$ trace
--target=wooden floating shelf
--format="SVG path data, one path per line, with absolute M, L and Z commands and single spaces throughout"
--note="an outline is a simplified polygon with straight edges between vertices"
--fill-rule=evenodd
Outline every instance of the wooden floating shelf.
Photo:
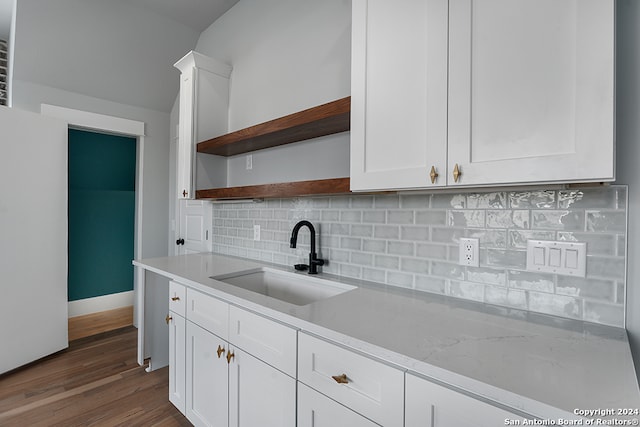
M 226 200 L 256 198 L 283 198 L 303 196 L 324 195 L 346 194 L 350 192 L 350 178 L 333 178 L 327 179 L 292 182 L 290 182 L 234 187 L 199 190 L 196 191 L 196 199 L 211 199 Z
M 350 130 L 350 96 L 253 126 L 208 140 L 197 144 L 197 152 L 225 156 L 231 156 L 305 140 Z

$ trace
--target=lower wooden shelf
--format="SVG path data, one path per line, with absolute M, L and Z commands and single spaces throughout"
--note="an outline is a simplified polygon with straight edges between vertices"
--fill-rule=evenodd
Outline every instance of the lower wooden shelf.
M 327 179 L 302 181 L 266 184 L 223 188 L 205 189 L 196 191 L 196 199 L 207 199 L 226 200 L 256 198 L 280 198 L 304 196 L 346 194 L 350 193 L 350 178 L 333 178 Z

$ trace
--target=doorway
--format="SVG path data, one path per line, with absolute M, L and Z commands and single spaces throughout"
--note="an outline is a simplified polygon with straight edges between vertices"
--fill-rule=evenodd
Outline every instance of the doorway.
M 68 222 L 69 226 L 68 257 L 68 301 L 75 301 L 132 291 L 134 287 L 134 271 L 131 261 L 134 257 L 134 247 L 136 204 L 136 138 L 73 129 L 69 129 L 68 145 L 69 189 Z

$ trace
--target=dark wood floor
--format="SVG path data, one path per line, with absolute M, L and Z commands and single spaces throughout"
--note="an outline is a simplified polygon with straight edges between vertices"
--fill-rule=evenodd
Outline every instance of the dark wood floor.
M 43 426 L 188 426 L 192 425 L 168 402 L 168 367 L 149 373 L 136 363 L 137 331 L 133 326 L 73 341 L 69 348 L 27 366 L 0 376 L 0 426 L 6 427 Z

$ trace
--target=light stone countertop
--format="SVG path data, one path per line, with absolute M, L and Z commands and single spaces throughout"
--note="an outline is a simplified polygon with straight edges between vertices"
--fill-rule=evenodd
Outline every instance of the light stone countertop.
M 424 376 L 455 388 L 544 419 L 569 418 L 575 409 L 597 409 L 640 408 L 640 396 L 626 331 L 622 329 L 540 315 L 442 296 L 320 274 L 316 276 L 356 285 L 357 289 L 303 306 L 293 305 L 209 278 L 264 266 L 289 271 L 294 270 L 255 261 L 208 253 L 137 260 L 133 264 L 242 307 L 385 361 L 402 369 Z

